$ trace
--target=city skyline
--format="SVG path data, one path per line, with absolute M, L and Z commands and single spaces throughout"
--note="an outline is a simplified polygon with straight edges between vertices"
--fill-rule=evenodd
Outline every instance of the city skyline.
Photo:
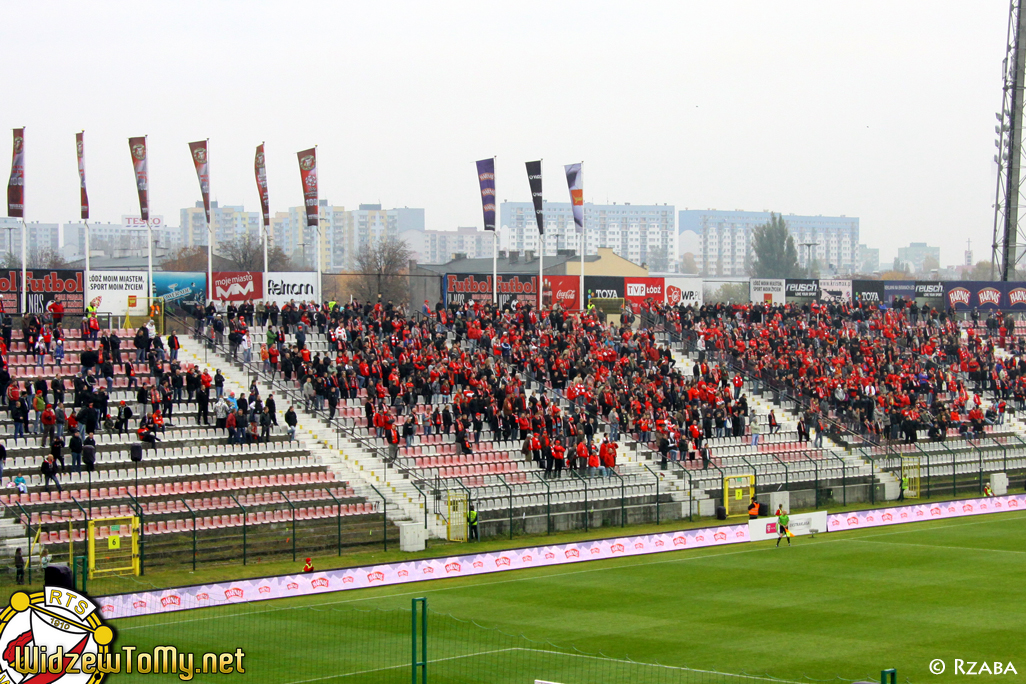
M 321 192 L 347 208 L 372 199 L 386 206 L 424 206 L 431 230 L 481 224 L 473 161 L 496 154 L 497 200 L 529 201 L 524 161 L 543 157 L 544 193 L 549 201 L 567 201 L 561 164 L 583 160 L 586 202 L 668 202 L 679 208 L 707 207 L 860 216 L 863 241 L 881 247 L 884 261 L 908 241 L 935 240 L 949 257 L 961 253 L 967 236 L 979 247 L 990 243 L 994 189 L 993 116 L 999 108 L 1007 3 L 989 0 L 968 13 L 958 3 L 867 3 L 833 8 L 809 3 L 766 3 L 755 7 L 653 3 L 625 10 L 614 3 L 595 3 L 585 18 L 572 8 L 537 3 L 464 11 L 458 6 L 423 7 L 411 2 L 379 7 L 312 3 L 301 12 L 271 2 L 252 14 L 231 3 L 139 6 L 115 2 L 98 7 L 26 4 L 9 7 L 0 36 L 25 67 L 0 74 L 8 98 L 0 115 L 0 157 L 6 157 L 12 128 L 26 126 L 27 219 L 62 224 L 77 218 L 78 182 L 72 136 L 84 128 L 86 173 L 94 219 L 111 222 L 137 207 L 127 138 L 148 133 L 152 210 L 169 217 L 200 197 L 186 142 L 210 138 L 211 198 L 257 207 L 252 161 L 255 145 L 266 143 L 271 212 L 303 203 L 295 153 L 317 143 Z M 502 107 L 478 111 L 481 92 L 509 90 L 513 85 L 555 93 L 574 109 L 537 107 L 535 98 L 512 98 Z M 629 92 L 623 107 L 607 106 L 609 90 Z M 304 107 L 282 96 L 310 92 Z M 147 49 L 131 48 L 144 35 Z M 569 78 L 567 56 L 577 65 Z

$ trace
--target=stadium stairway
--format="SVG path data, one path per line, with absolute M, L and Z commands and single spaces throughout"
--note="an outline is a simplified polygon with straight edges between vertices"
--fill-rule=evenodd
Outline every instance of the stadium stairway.
M 327 468 L 308 439 L 290 442 L 285 434 L 280 406 L 277 427 L 268 443 L 228 444 L 225 433 L 197 424 L 196 402 L 177 402 L 159 443 L 146 450 L 137 471 L 128 454 L 136 439 L 134 431 L 122 435 L 98 431 L 96 471 L 92 474 L 67 472 L 59 475 L 64 491 L 45 492 L 39 471 L 40 459 L 49 452 L 34 434 L 16 438 L 7 412 L 0 414 L 0 435 L 7 448 L 8 458 L 0 494 L 0 557 L 12 556 L 15 549 L 27 547 L 26 532 L 40 535 L 33 551 L 47 546 L 61 563 L 66 560 L 67 541 L 85 539 L 85 506 L 93 517 L 128 515 L 143 510 L 147 565 L 191 560 L 194 529 L 200 543 L 202 561 L 234 561 L 240 556 L 243 515 L 239 502 L 245 507 L 249 554 L 258 556 L 282 554 L 282 540 L 302 531 L 305 551 L 379 542 L 383 532 L 380 499 L 366 488 L 356 491 L 359 480 L 343 468 Z M 10 360 L 14 378 L 65 376 L 68 409 L 72 402 L 71 377 L 80 369 L 75 365 L 55 366 L 50 358 L 42 369 L 32 365 L 36 359 L 15 353 Z M 140 410 L 120 366 L 109 391 L 112 408 L 124 399 L 138 416 Z M 85 348 L 76 330 L 67 331 L 69 351 Z M 11 485 L 14 477 L 24 476 L 29 491 L 21 495 Z M 186 369 L 194 362 L 182 351 L 180 361 Z M 65 463 L 71 467 L 70 451 L 64 447 Z M 385 528 L 384 534 L 395 537 L 398 530 Z M 140 373 L 140 385 L 152 379 Z M 229 382 L 227 389 L 242 390 Z
M 756 472 L 758 493 L 783 488 L 794 490 L 817 488 L 831 490 L 868 484 L 873 469 L 872 464 L 857 453 L 851 451 L 825 437 L 823 448 L 812 448 L 810 443 L 798 442 L 797 419 L 784 405 L 773 402 L 768 394 L 757 392 L 750 378 L 744 378 L 743 391 L 748 401 L 750 421 L 757 421 L 760 426 L 760 441 L 757 447 L 751 446 L 750 427 L 746 427 L 746 434 L 742 437 L 712 438 L 706 442 L 712 448 L 710 469 L 696 470 L 694 477 L 710 491 L 722 495 L 722 476 Z M 673 347 L 671 354 L 677 367 L 690 376 L 698 359 L 698 351 L 685 352 Z M 875 472 L 877 481 L 889 488 L 897 488 L 897 480 L 890 472 Z M 780 430 L 771 435 L 769 431 L 769 412 L 773 410 Z

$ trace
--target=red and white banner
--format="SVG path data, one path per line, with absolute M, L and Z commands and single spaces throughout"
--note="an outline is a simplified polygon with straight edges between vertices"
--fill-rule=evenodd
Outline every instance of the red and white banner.
M 208 289 L 206 298 L 221 302 L 232 302 L 253 301 L 264 298 L 263 272 L 253 271 L 255 272 L 213 272 L 213 293 Z
M 665 302 L 673 307 L 678 305 L 700 307 L 704 302 L 703 281 L 699 278 L 666 278 L 664 286 Z
M 81 219 L 86 221 L 89 217 L 89 204 L 86 185 L 84 158 L 84 131 L 76 134 L 76 149 L 78 165 L 78 170 L 80 178 L 80 205 Z
M 257 145 L 254 164 L 255 175 L 261 207 L 263 224 L 266 230 L 270 226 L 268 186 L 266 172 L 264 148 L 264 144 Z
M 641 304 L 647 300 L 652 300 L 653 303 L 660 304 L 664 303 L 664 279 L 653 277 L 639 278 L 624 277 L 624 299 L 631 304 L 633 310 L 637 313 Z
M 209 173 L 208 148 L 208 140 L 189 143 L 190 152 L 193 159 L 201 191 L 207 224 L 210 225 L 210 196 Z
M 307 574 L 290 575 L 108 596 L 95 599 L 105 619 L 119 618 L 281 598 L 300 596 L 453 577 L 465 577 L 519 569 L 571 564 L 589 561 L 725 545 L 749 541 L 748 524 L 727 526 L 527 548 L 343 569 Z
M 1022 495 L 961 500 L 929 504 L 914 504 L 905 506 L 834 514 L 828 515 L 828 528 L 830 532 L 936 519 L 943 519 L 1001 512 L 1026 510 L 1026 496 Z
M 580 310 L 580 298 L 579 294 L 580 280 L 579 276 L 545 276 L 543 280 L 542 297 L 542 308 L 549 308 L 556 304 L 560 304 L 564 310 Z
M 148 186 L 147 153 L 146 136 L 129 138 L 129 143 L 137 186 L 141 217 L 144 222 L 149 222 Z
M 308 574 L 289 575 L 99 597 L 95 599 L 105 619 L 124 618 L 240 603 L 309 595 L 454 577 L 464 577 L 513 570 L 570 564 L 594 560 L 653 554 L 752 541 L 748 522 L 734 525 L 509 550 L 342 569 Z M 1026 494 L 832 514 L 827 516 L 827 529 L 831 531 L 1000 512 L 1026 510 Z M 775 522 L 774 518 L 763 518 L 760 523 Z
M 25 180 L 24 157 L 24 128 L 13 129 L 13 148 L 11 172 L 7 191 L 8 211 L 8 217 L 24 218 L 24 186 Z
M 318 226 L 319 219 L 317 166 L 316 161 L 316 147 L 297 153 L 299 164 L 307 218 L 307 226 L 313 227 Z

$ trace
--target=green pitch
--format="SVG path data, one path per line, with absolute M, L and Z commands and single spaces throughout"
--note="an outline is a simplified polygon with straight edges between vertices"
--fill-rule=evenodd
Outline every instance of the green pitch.
M 428 597 L 428 682 L 471 684 L 533 684 L 535 677 L 568 684 L 757 682 L 755 676 L 797 681 L 878 678 L 881 668 L 897 667 L 900 682 L 959 682 L 954 660 L 1012 663 L 1019 673 L 1000 676 L 1002 682 L 1026 682 L 1026 587 L 1026 514 L 1013 513 L 795 538 L 790 549 L 763 542 L 448 580 L 117 621 L 118 643 L 149 649 L 168 642 L 193 652 L 245 650 L 247 674 L 228 677 L 271 684 L 410 682 L 410 598 Z M 944 675 L 930 674 L 929 663 L 938 657 L 947 663 Z M 227 679 L 197 674 L 193 682 L 213 682 Z M 179 681 L 176 676 L 146 677 L 146 681 Z M 716 673 L 746 673 L 746 678 L 727 677 Z

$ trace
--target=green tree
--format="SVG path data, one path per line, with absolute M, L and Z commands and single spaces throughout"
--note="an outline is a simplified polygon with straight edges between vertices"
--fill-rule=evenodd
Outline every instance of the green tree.
M 966 280 L 977 281 L 989 281 L 993 279 L 991 275 L 992 271 L 990 260 L 986 261 L 979 261 L 970 269 L 966 270 L 964 276 Z M 1000 270 L 995 268 L 994 273 L 1000 276 Z
M 771 221 L 756 228 L 753 234 L 753 259 L 749 269 L 750 275 L 759 278 L 792 278 L 804 275 L 803 269 L 799 266 L 797 248 L 781 215 L 771 214 Z
M 693 253 L 688 252 L 684 254 L 681 260 L 681 272 L 687 274 L 697 274 L 699 271 L 696 262 L 695 257 Z

